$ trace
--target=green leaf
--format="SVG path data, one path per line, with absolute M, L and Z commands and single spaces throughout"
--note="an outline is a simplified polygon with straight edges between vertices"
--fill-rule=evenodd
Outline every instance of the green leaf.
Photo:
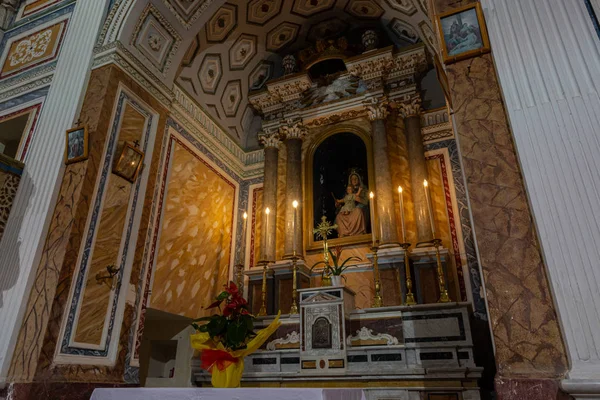
M 351 261 L 355 261 L 359 262 L 363 260 L 362 259 L 356 256 L 352 256 L 350 257 L 349 257 L 342 263 L 341 267 L 344 267 L 346 264 L 347 263 Z
M 245 341 L 247 331 L 248 333 L 247 325 L 244 321 L 240 320 L 230 323 L 227 329 L 226 339 L 231 345 L 231 347 L 236 347 Z
M 226 317 L 222 316 L 214 316 L 214 318 L 207 324 L 207 328 L 209 333 L 211 337 L 214 337 L 219 335 L 223 333 L 227 327 L 227 321 Z
M 254 327 L 253 326 L 253 320 L 252 316 L 248 315 L 243 315 L 242 318 L 245 321 L 247 328 L 248 331 L 252 331 Z
M 204 332 L 204 333 L 208 332 L 208 325 L 206 324 L 202 325 L 198 328 L 199 332 Z
M 229 293 L 225 291 L 223 291 L 217 296 L 217 300 L 223 301 L 224 300 L 229 297 Z

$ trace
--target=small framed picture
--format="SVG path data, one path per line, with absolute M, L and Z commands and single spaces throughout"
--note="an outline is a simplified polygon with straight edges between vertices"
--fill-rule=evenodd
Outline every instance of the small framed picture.
M 445 70 L 439 59 L 437 53 L 434 57 L 434 63 L 436 71 L 437 78 L 443 91 L 449 108 L 452 109 L 452 103 L 450 90 L 448 78 L 446 74 Z
M 88 130 L 86 124 L 66 131 L 66 141 L 65 164 L 70 164 L 85 160 L 88 158 L 89 145 L 88 140 Z
M 133 145 L 128 142 L 124 143 L 122 151 L 113 169 L 113 173 L 133 183 L 136 179 L 141 169 L 144 157 L 144 153 Z
M 442 43 L 443 61 L 447 64 L 479 55 L 486 53 L 490 51 L 490 45 L 483 14 L 480 3 L 475 3 L 437 15 L 437 20 L 439 31 L 442 37 Z

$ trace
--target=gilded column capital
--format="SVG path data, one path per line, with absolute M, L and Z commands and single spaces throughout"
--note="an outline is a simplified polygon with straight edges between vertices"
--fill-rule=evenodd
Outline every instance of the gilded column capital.
M 367 111 L 369 121 L 381 120 L 385 120 L 389 114 L 388 107 L 389 103 L 386 97 L 382 98 L 372 98 L 368 100 L 363 103 Z
M 259 142 L 266 148 L 279 148 L 282 142 L 278 132 L 276 132 L 268 133 L 262 132 L 258 134 L 258 136 Z
M 399 103 L 398 111 L 399 109 L 399 115 L 403 118 L 407 118 L 415 116 L 419 116 L 422 112 L 422 108 L 421 106 L 422 102 L 421 97 L 417 95 L 404 102 Z
M 279 129 L 280 134 L 286 139 L 298 139 L 303 140 L 307 134 L 308 130 L 305 125 L 300 121 L 291 122 L 293 121 L 287 121 L 285 125 L 281 126 Z

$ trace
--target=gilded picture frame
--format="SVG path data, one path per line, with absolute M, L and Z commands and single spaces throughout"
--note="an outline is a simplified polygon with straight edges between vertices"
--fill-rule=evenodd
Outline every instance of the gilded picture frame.
M 144 158 L 144 153 L 132 144 L 125 142 L 119 157 L 113 168 L 113 173 L 132 183 L 136 180 L 142 167 Z
M 314 214 L 313 203 L 313 164 L 315 152 L 322 142 L 335 134 L 348 132 L 356 135 L 362 139 L 365 144 L 367 155 L 367 171 L 369 182 L 374 183 L 375 179 L 373 166 L 372 145 L 372 141 L 369 133 L 358 127 L 351 125 L 341 124 L 326 130 L 317 136 L 307 149 L 305 163 L 304 190 L 304 216 L 305 226 L 304 233 L 306 240 L 306 251 L 322 250 L 323 240 L 314 240 L 313 229 Z M 354 245 L 371 243 L 372 239 L 372 233 L 328 240 L 329 247 Z M 377 216 L 376 221 L 372 222 L 371 227 L 377 226 Z
M 448 64 L 484 54 L 490 52 L 491 49 L 484 16 L 480 3 L 474 3 L 436 15 L 436 21 L 438 28 L 444 64 Z
M 89 134 L 87 125 L 79 125 L 77 127 L 67 130 L 65 134 L 65 164 L 67 165 L 87 160 L 89 156 Z

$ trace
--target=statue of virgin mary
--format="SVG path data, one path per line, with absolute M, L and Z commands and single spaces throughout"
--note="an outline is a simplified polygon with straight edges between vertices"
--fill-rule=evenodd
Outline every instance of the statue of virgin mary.
M 350 172 L 346 189 L 346 195 L 340 200 L 336 199 L 337 213 L 335 222 L 338 226 L 338 235 L 340 238 L 345 237 L 366 234 L 366 218 L 368 211 L 368 199 L 367 188 L 364 184 L 360 175 L 355 171 Z

